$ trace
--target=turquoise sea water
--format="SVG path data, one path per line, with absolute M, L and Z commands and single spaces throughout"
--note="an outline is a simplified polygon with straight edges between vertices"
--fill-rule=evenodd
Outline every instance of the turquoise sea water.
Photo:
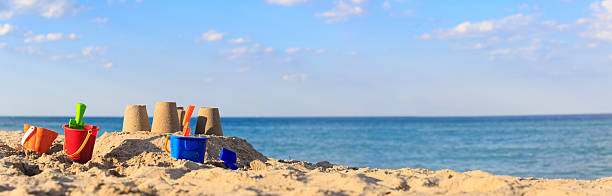
M 437 170 L 448 169 L 463 171 L 479 169 L 499 175 L 508 175 L 526 177 L 565 178 L 592 179 L 612 176 L 612 115 L 561 115 L 555 116 L 468 117 L 350 117 L 328 118 L 222 118 L 223 131 L 225 135 L 245 138 L 257 149 L 268 157 L 280 159 L 294 159 L 315 162 L 326 160 L 336 164 L 359 167 L 386 168 L 394 169 L 407 167 Z M 0 117 L 0 130 L 20 130 L 25 123 L 52 129 L 61 133 L 60 126 L 68 121 L 70 117 Z M 122 124 L 122 117 L 90 117 L 85 119 L 86 123 L 100 126 L 102 131 L 120 131 Z

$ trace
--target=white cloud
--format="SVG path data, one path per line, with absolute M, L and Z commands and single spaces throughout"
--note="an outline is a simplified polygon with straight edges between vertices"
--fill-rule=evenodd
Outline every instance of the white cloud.
M 81 54 L 84 56 L 101 56 L 105 55 L 106 51 L 107 51 L 107 47 L 105 46 L 89 46 L 87 47 L 86 47 L 81 50 Z
M 75 55 L 71 55 L 59 56 L 55 55 L 57 56 L 50 56 L 49 59 L 54 61 L 67 60 L 74 59 L 75 57 Z
M 324 49 L 320 49 L 313 52 L 316 54 L 321 54 L 326 52 L 326 50 Z
M 331 11 L 320 13 L 315 14 L 315 17 L 326 18 L 325 23 L 333 23 L 337 22 L 346 21 L 350 17 L 358 15 L 362 15 L 364 11 L 363 4 L 366 0 L 337 0 L 334 6 Z
M 14 12 L 10 10 L 6 10 L 4 11 L 0 10 L 0 20 L 7 20 L 13 17 L 14 13 Z
M 31 45 L 30 45 L 26 47 L 21 47 L 14 49 L 18 52 L 26 54 L 33 54 L 40 55 L 44 53 L 37 47 L 35 47 Z
M 540 17 L 537 15 L 528 15 L 516 14 L 500 19 L 480 21 L 481 22 L 471 22 L 469 21 L 459 24 L 453 28 L 447 29 L 441 29 L 431 34 L 427 32 L 420 37 L 426 40 L 433 37 L 441 39 L 450 39 L 473 38 L 489 37 L 493 36 L 504 37 L 511 37 L 520 34 L 528 34 L 534 32 L 540 33 L 550 31 L 556 31 L 566 29 L 568 26 L 564 24 L 557 24 L 556 21 L 549 21 L 539 22 L 535 20 Z
M 38 43 L 48 41 L 56 41 L 62 39 L 63 35 L 62 33 L 50 33 L 48 34 L 41 34 L 26 38 L 24 40 L 25 43 L 29 43 L 34 42 Z
M 74 40 L 78 39 L 77 35 L 74 33 L 70 33 L 68 36 L 68 37 L 70 40 Z
M 5 42 L 0 42 L 0 49 L 1 49 L 5 48 L 8 44 Z
M 432 36 L 428 33 L 424 33 L 420 36 L 419 37 L 419 38 L 424 39 L 430 39 L 431 37 Z
M 16 15 L 29 14 L 36 14 L 46 18 L 58 18 L 63 17 L 69 15 L 73 15 L 86 9 L 86 8 L 77 4 L 72 0 L 7 0 L 6 10 L 0 11 L 0 20 L 6 20 L 11 18 Z
M 590 43 L 586 44 L 586 47 L 589 48 L 597 48 L 599 45 L 599 43 L 591 42 L 593 43 Z
M 551 59 L 553 56 L 558 55 L 562 48 L 567 47 L 565 43 L 554 40 L 551 34 L 560 33 L 570 28 L 572 24 L 558 24 L 558 22 L 553 20 L 545 21 L 539 21 L 540 15 L 528 15 L 516 14 L 499 19 L 486 20 L 475 22 L 467 21 L 459 24 L 452 28 L 444 29 L 440 29 L 436 31 L 422 34 L 419 38 L 424 40 L 431 39 L 441 39 L 443 40 L 454 39 L 452 47 L 456 49 L 465 50 L 470 50 L 483 53 L 489 56 L 492 60 L 501 59 L 519 59 L 532 61 L 545 60 Z
M 533 39 L 529 41 L 527 45 L 523 46 L 515 47 L 511 48 L 493 49 L 488 51 L 488 53 L 492 59 L 502 58 L 505 59 L 518 59 L 531 61 L 546 60 L 550 58 L 555 55 L 556 51 L 554 48 L 561 48 L 565 47 L 561 43 L 554 41 L 546 41 L 539 39 Z
M 612 0 L 606 0 L 602 1 L 597 1 L 591 4 L 590 7 L 593 12 L 591 17 L 587 19 L 586 18 L 582 18 L 576 21 L 576 23 L 587 23 L 589 24 L 586 31 L 581 34 L 583 37 L 591 39 L 607 41 L 612 41 Z
M 385 9 L 390 9 L 391 7 L 391 3 L 390 5 L 389 1 L 385 1 L 384 3 L 383 1 L 382 8 Z
M 229 59 L 235 59 L 243 57 L 252 57 L 257 58 L 261 56 L 259 55 L 271 53 L 267 51 L 273 51 L 273 49 L 271 48 L 264 48 L 260 45 L 258 44 L 254 44 L 251 46 L 247 46 L 235 48 L 228 50 L 224 50 L 220 51 L 220 54 L 227 55 L 228 60 Z
M 196 40 L 200 41 L 204 41 L 213 42 L 222 40 L 226 33 L 218 32 L 214 30 L 209 30 L 208 32 L 204 33 L 203 33 L 201 37 Z
M 114 66 L 113 62 L 109 62 L 105 64 L 104 65 L 105 68 L 110 68 Z
M 269 53 L 274 52 L 274 49 L 269 47 L 267 48 L 265 48 L 264 51 L 265 53 Z
M 70 35 L 66 36 L 65 37 L 63 33 L 54 33 L 42 34 L 34 35 L 33 36 L 31 32 L 29 32 L 25 34 L 30 36 L 24 39 L 25 44 L 26 43 L 38 43 L 52 41 L 56 41 L 64 39 L 76 40 L 77 39 L 77 35 L 73 33 L 69 34 Z
M 268 3 L 273 4 L 277 4 L 285 6 L 290 6 L 298 4 L 307 2 L 309 0 L 267 0 Z
M 484 48 L 485 46 L 485 45 L 481 43 L 477 43 L 473 45 L 472 49 L 478 50 Z
M 90 20 L 90 22 L 97 23 L 106 23 L 110 20 L 107 18 L 96 17 L 96 18 Z
M 479 50 L 483 49 L 488 48 L 488 44 L 484 43 L 483 43 L 478 42 L 478 43 L 460 44 L 455 45 L 457 46 L 451 47 L 455 49 L 466 50 Z
M 252 49 L 248 47 L 241 47 L 239 48 L 234 48 L 227 52 L 226 54 L 230 54 L 232 55 L 228 58 L 234 59 L 232 58 L 237 58 L 246 54 L 250 52 L 251 53 L 255 53 L 256 50 Z
M 249 43 L 251 40 L 247 38 L 240 37 L 238 38 L 232 39 L 231 38 L 230 43 L 237 44 L 245 43 Z
M 346 55 L 354 56 L 359 54 L 357 53 L 359 52 L 354 51 L 349 51 L 351 52 L 347 52 Z
M 431 38 L 431 35 L 429 33 L 425 33 L 423 34 L 420 36 L 418 36 L 422 39 L 426 40 Z
M 289 48 L 284 51 L 287 53 L 293 53 L 297 52 L 301 50 L 300 48 Z
M 5 25 L 0 25 L 0 36 L 5 35 L 14 30 L 15 28 L 15 27 L 7 23 L 3 24 Z
M 586 23 L 590 21 L 588 18 L 580 18 L 575 21 L 577 24 L 582 24 Z
M 281 76 L 282 81 L 283 80 L 290 81 L 304 81 L 308 79 L 308 75 L 304 74 L 290 74 Z

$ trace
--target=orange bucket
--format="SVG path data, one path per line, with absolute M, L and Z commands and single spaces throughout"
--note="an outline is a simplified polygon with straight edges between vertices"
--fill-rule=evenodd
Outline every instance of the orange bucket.
M 24 125 L 24 132 L 25 134 L 21 142 L 25 149 L 36 151 L 38 153 L 42 154 L 47 152 L 51 147 L 54 141 L 58 135 L 58 133 L 41 127 L 37 127 L 25 124 Z

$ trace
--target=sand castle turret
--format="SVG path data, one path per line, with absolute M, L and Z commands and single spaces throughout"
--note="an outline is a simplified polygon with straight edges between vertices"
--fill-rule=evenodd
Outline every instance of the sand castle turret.
M 123 129 L 122 127 L 123 132 L 144 131 L 151 131 L 151 128 L 148 116 L 147 114 L 146 105 L 128 105 L 125 110 L 124 114 L 123 125 Z
M 157 102 L 155 108 L 152 128 L 152 132 L 161 133 L 170 133 L 175 132 L 180 130 L 178 126 L 179 121 L 176 104 L 175 102 Z
M 184 120 L 185 111 L 183 107 L 178 107 L 177 110 L 177 114 L 179 119 L 178 123 L 179 125 L 179 129 L 182 130 L 183 130 L 183 126 L 182 124 Z
M 223 136 L 222 128 L 221 126 L 219 110 L 218 108 L 204 107 L 200 107 L 198 111 L 198 113 L 196 129 L 195 133 L 198 134 L 214 135 Z

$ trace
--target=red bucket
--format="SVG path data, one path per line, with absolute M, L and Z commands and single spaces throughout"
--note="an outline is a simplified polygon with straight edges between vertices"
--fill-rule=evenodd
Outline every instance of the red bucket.
M 79 129 L 72 129 L 68 127 L 70 125 L 63 125 L 64 132 L 65 136 L 64 147 L 64 151 L 68 157 L 79 163 L 83 164 L 87 162 L 91 159 L 99 127 L 90 125 L 85 125 L 85 130 Z

